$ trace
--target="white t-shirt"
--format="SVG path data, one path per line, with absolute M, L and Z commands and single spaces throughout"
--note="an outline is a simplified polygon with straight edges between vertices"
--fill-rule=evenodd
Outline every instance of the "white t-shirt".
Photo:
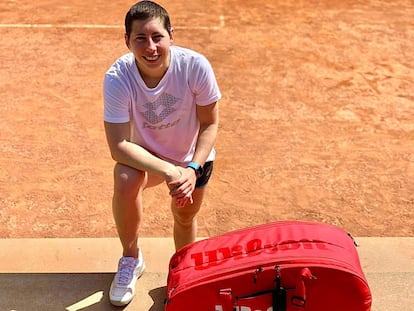
M 131 128 L 131 142 L 136 143 L 159 157 L 176 164 L 185 164 L 193 159 L 199 128 L 199 124 L 196 114 L 196 105 L 207 105 L 220 100 L 221 94 L 212 67 L 206 58 L 200 54 L 191 50 L 175 46 L 170 46 L 171 60 L 169 68 L 160 82 L 155 88 L 148 88 L 142 78 L 136 66 L 134 55 L 130 53 L 122 56 L 113 64 L 105 74 L 103 87 L 104 107 L 104 120 L 111 123 L 123 123 L 130 122 Z M 215 157 L 214 147 L 206 161 L 212 161 Z

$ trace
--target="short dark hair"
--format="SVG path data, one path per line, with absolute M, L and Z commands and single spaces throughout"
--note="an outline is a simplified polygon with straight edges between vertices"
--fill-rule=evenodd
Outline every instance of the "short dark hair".
M 128 37 L 130 36 L 132 25 L 134 20 L 145 20 L 149 18 L 159 18 L 170 35 L 172 30 L 169 14 L 163 7 L 156 3 L 148 0 L 146 0 L 135 3 L 129 10 L 126 15 L 125 20 L 125 30 Z

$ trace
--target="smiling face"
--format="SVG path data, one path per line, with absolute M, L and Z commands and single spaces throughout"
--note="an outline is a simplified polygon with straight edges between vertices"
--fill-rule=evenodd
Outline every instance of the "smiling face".
M 126 44 L 135 57 L 137 66 L 144 80 L 160 80 L 168 69 L 170 62 L 170 51 L 169 49 L 173 41 L 173 37 L 172 32 L 169 33 L 162 23 L 160 18 L 148 18 L 144 20 L 134 20 L 132 24 L 130 35 L 125 35 Z

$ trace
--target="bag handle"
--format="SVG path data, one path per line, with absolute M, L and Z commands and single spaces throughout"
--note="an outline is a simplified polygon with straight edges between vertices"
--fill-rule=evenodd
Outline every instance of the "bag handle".
M 296 285 L 294 292 L 291 299 L 291 303 L 296 306 L 304 308 L 306 303 L 306 291 L 305 280 L 313 280 L 317 278 L 311 273 L 311 272 L 309 268 L 303 268 L 300 273 L 299 277 L 297 278 Z

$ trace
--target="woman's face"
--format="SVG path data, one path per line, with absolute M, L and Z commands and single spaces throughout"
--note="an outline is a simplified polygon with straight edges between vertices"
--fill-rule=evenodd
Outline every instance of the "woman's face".
M 170 51 L 169 49 L 173 41 L 172 32 L 170 35 L 159 18 L 149 18 L 145 20 L 135 20 L 132 25 L 130 36 L 125 35 L 126 44 L 135 57 L 137 65 L 141 73 L 144 77 L 157 78 L 161 78 L 168 69 L 170 62 Z

